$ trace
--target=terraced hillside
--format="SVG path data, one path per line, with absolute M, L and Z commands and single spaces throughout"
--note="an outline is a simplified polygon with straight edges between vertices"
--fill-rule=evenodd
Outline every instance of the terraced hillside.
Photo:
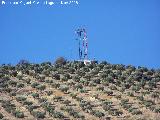
M 28 63 L 18 64 L 16 66 L 6 65 L 0 65 L 0 119 L 7 120 L 35 120 L 39 119 L 50 120 L 56 120 L 60 119 L 65 120 L 160 120 L 160 70 L 149 69 L 142 67 L 137 68 L 130 65 L 126 66 L 119 64 L 110 64 L 106 62 L 96 63 L 85 65 L 81 62 L 61 62 L 61 61 L 54 64 L 47 62 L 40 64 L 32 64 Z

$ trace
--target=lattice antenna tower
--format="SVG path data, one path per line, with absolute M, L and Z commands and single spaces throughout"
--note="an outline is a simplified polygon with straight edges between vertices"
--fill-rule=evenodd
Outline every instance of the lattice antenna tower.
M 88 60 L 88 47 L 87 34 L 85 28 L 80 28 L 76 30 L 75 33 L 77 34 L 78 46 L 79 59 L 82 60 Z

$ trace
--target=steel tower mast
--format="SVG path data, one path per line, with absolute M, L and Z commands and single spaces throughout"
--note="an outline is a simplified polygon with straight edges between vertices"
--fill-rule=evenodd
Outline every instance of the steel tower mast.
M 85 29 L 84 28 L 80 28 L 75 31 L 75 32 L 77 35 L 78 45 L 79 59 L 82 60 L 88 60 L 88 47 L 87 34 Z

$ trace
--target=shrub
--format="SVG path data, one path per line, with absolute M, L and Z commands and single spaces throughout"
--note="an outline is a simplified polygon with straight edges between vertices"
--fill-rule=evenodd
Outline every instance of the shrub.
M 16 93 L 15 92 L 11 92 L 10 95 L 11 96 L 16 96 Z
M 69 105 L 71 102 L 72 101 L 66 100 L 64 102 L 63 100 L 63 104 Z
M 58 83 L 52 83 L 51 85 L 53 86 L 51 87 L 58 88 L 60 87 L 60 84 Z
M 65 115 L 64 117 L 63 113 L 55 111 L 54 110 L 53 117 L 56 118 L 65 118 Z
M 71 74 L 66 73 L 65 75 L 64 73 L 64 77 L 68 78 L 66 79 L 71 79 L 73 77 L 69 75 Z
M 39 102 L 42 103 L 46 103 L 47 102 L 47 98 L 39 98 Z
M 28 106 L 33 104 L 33 102 L 29 101 L 24 101 L 23 105 L 27 105 Z
M 0 119 L 2 119 L 4 117 L 2 113 L 0 113 Z
M 13 90 L 10 88 L 4 88 L 3 90 L 9 93 Z
M 51 76 L 57 80 L 60 80 L 60 75 L 56 73 Z
M 68 72 L 72 74 L 76 71 L 75 70 L 74 68 L 69 68 Z
M 54 112 L 55 108 L 55 107 L 48 105 L 47 107 L 46 105 L 46 110 L 51 114 Z
M 28 62 L 30 61 L 26 60 L 23 59 L 19 61 L 17 65 L 26 65 L 30 63 Z
M 37 118 L 45 118 L 45 114 L 47 113 L 44 112 L 36 111 L 32 111 L 33 116 L 35 116 Z
M 134 96 L 133 92 L 127 92 L 127 95 L 133 97 L 134 97 Z
M 121 103 L 125 103 L 129 102 L 129 99 L 123 99 L 122 98 Z
M 68 78 L 64 76 L 60 79 L 63 81 L 68 81 Z
M 116 86 L 115 85 L 111 85 L 110 88 L 112 90 L 117 90 Z
M 125 87 L 122 87 L 118 90 L 123 93 L 125 91 Z
M 19 96 L 15 98 L 17 99 L 15 100 L 20 101 L 25 101 L 27 98 L 23 96 Z
M 113 91 L 104 91 L 106 94 L 110 96 L 113 95 Z
M 80 80 L 79 76 L 78 75 L 74 75 L 72 78 L 75 82 L 79 82 Z
M 65 85 L 61 86 L 58 88 L 63 92 L 67 92 L 69 89 L 69 87 Z
M 44 85 L 39 85 L 35 87 L 40 90 L 43 90 L 47 87 Z
M 26 82 L 28 84 L 30 84 L 31 80 L 32 79 L 26 79 L 25 83 Z
M 15 117 L 20 118 L 24 118 L 24 113 L 17 110 L 17 111 L 14 112 Z
M 132 111 L 131 114 L 136 115 L 141 114 L 143 113 L 139 110 L 136 109 Z
M 93 81 L 95 82 L 93 83 L 100 84 L 100 79 L 94 79 Z
M 0 85 L 0 87 L 4 88 L 8 88 L 8 84 L 6 83 L 4 83 Z
M 47 95 L 49 96 L 53 94 L 53 91 L 49 90 L 51 91 L 46 91 Z
M 86 93 L 87 91 L 84 89 L 80 89 L 81 94 L 82 93 Z
M 67 63 L 65 62 L 68 60 L 64 59 L 66 58 L 60 57 L 56 59 L 55 64 L 59 65 L 63 65 Z
M 81 84 L 76 84 L 74 87 L 74 89 L 79 90 L 79 89 L 83 89 L 83 85 Z
M 19 88 L 23 88 L 24 86 L 24 84 L 22 83 L 20 83 L 16 86 Z
M 160 108 L 156 108 L 155 111 L 156 113 L 160 113 Z
M 39 83 L 35 82 L 31 84 L 31 85 L 32 88 L 36 88 L 37 85 L 38 87 Z
M 98 91 L 103 91 L 104 90 L 104 86 L 100 86 L 98 87 L 97 88 Z
M 146 101 L 143 101 L 143 104 L 147 107 L 149 107 L 153 105 L 154 104 L 153 101 L 148 101 L 150 100 Z
M 144 99 L 144 97 L 142 96 L 137 96 L 137 99 L 141 101 L 145 100 Z
M 31 112 L 35 109 L 39 108 L 39 106 L 34 105 L 31 105 L 27 106 L 27 109 L 32 113 L 34 112 Z
M 130 107 L 128 110 L 129 112 L 133 112 L 134 108 Z
M 123 103 L 121 104 L 124 109 L 129 110 L 127 109 L 131 108 L 131 106 L 133 105 L 124 103 L 123 105 Z
M 108 105 L 104 104 L 103 107 L 104 110 L 107 111 L 111 109 L 111 105 Z
M 115 96 L 117 99 L 121 99 L 121 95 L 117 95 Z
M 103 113 L 99 111 L 92 111 L 92 114 L 95 115 L 95 116 L 100 118 L 104 116 L 104 113 Z
M 49 83 L 53 83 L 53 80 L 47 80 L 44 82 Z
M 75 99 L 77 96 L 77 94 L 71 93 L 70 92 L 70 96 Z
M 106 100 L 102 103 L 106 105 L 110 105 L 114 102 L 107 100 Z
M 58 101 L 62 100 L 62 97 L 60 96 L 57 96 L 53 97 L 53 100 L 58 102 Z
M 14 87 L 17 85 L 17 82 L 12 80 L 8 82 L 8 83 Z
M 38 98 L 39 96 L 39 94 L 37 93 L 32 93 L 32 95 L 34 98 Z
M 115 111 L 114 111 L 116 116 L 119 116 L 123 114 L 123 112 L 121 111 L 119 111 L 115 109 Z

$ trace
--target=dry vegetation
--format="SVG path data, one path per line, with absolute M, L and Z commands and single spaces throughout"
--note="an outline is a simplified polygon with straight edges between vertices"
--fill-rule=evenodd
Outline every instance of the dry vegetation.
M 54 120 L 60 119 L 65 120 L 160 120 L 160 70 L 149 69 L 142 67 L 135 68 L 135 67 L 130 65 L 126 66 L 119 64 L 110 64 L 106 62 L 97 63 L 93 63 L 89 65 L 85 65 L 81 62 L 66 62 L 65 59 L 57 59 L 54 65 L 49 62 L 47 62 L 40 64 L 31 64 L 26 61 L 22 61 L 15 66 L 7 65 L 0 65 L 0 119 L 7 120 L 35 120 L 37 119 Z

